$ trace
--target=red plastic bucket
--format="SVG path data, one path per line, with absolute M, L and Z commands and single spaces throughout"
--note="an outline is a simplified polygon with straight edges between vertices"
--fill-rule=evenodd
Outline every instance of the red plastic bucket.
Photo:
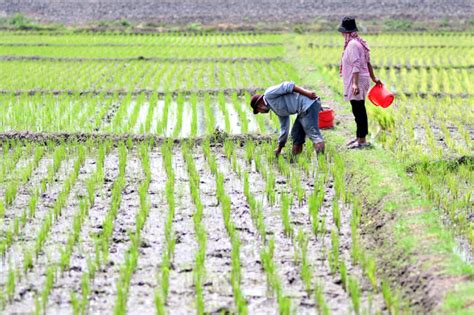
M 385 87 L 383 84 L 376 84 L 369 90 L 368 94 L 368 98 L 374 105 L 379 106 L 386 108 L 391 105 L 394 99 L 394 94 L 387 89 Z
M 323 108 L 319 113 L 318 120 L 318 124 L 320 129 L 334 128 L 334 122 L 335 114 L 333 110 L 331 109 Z

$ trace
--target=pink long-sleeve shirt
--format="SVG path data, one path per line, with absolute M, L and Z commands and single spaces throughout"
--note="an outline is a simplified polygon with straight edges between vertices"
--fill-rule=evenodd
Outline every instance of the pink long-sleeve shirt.
M 370 74 L 368 68 L 368 64 L 369 60 L 366 59 L 363 46 L 357 40 L 351 40 L 348 44 L 344 52 L 342 59 L 342 76 L 344 87 L 344 101 L 357 100 L 364 100 L 370 87 Z M 359 72 L 359 94 L 353 96 L 352 89 L 352 82 L 353 74 Z

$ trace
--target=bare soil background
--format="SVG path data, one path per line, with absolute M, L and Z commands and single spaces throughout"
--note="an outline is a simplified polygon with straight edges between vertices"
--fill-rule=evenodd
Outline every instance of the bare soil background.
M 248 25 L 256 25 L 264 23 L 299 23 L 316 22 L 322 19 L 329 21 L 338 21 L 343 16 L 349 14 L 354 15 L 361 19 L 408 19 L 428 21 L 432 19 L 467 19 L 472 20 L 474 16 L 474 2 L 470 0 L 454 0 L 450 1 L 436 0 L 397 0 L 382 2 L 375 0 L 354 1 L 340 0 L 325 1 L 317 0 L 302 0 L 294 1 L 272 0 L 255 1 L 251 0 L 184 0 L 180 1 L 168 0 L 138 0 L 134 1 L 94 0 L 75 1 L 71 0 L 60 1 L 42 0 L 1 0 L 0 5 L 0 15 L 5 17 L 20 12 L 33 19 L 42 22 L 56 22 L 66 24 L 80 24 L 92 21 L 109 21 L 123 19 L 133 22 L 142 22 L 172 24 L 200 23 L 204 25 L 221 24 Z

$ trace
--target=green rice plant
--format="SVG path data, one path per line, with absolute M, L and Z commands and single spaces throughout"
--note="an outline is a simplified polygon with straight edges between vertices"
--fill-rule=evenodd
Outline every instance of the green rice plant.
M 6 285 L 6 294 L 9 300 L 12 301 L 15 293 L 16 278 L 15 275 L 15 268 L 12 267 L 11 262 L 10 265 L 7 276 Z
M 281 214 L 282 222 L 283 226 L 285 235 L 291 237 L 293 234 L 293 228 L 290 222 L 289 213 L 290 206 L 292 202 L 291 197 L 289 197 L 286 193 L 282 192 L 280 195 L 281 205 L 280 216 Z
M 306 289 L 307 293 L 310 294 L 312 284 L 311 283 L 312 275 L 311 268 L 309 264 L 307 256 L 308 244 L 309 240 L 308 238 L 301 229 L 300 229 L 296 240 L 301 254 L 301 277 Z
M 329 315 L 330 313 L 329 307 L 326 302 L 324 298 L 323 288 L 323 284 L 321 283 L 316 283 L 314 292 L 315 296 L 316 303 L 316 307 L 319 312 L 324 315 Z
M 339 203 L 337 199 L 334 199 L 332 208 L 333 218 L 335 224 L 339 232 L 341 229 L 341 215 L 339 205 Z
M 378 290 L 378 286 L 376 272 L 376 263 L 374 258 L 369 256 L 367 260 L 366 274 L 374 290 Z
M 348 279 L 348 284 L 349 294 L 351 297 L 352 302 L 354 309 L 355 314 L 360 314 L 360 301 L 361 295 L 359 285 L 356 278 L 355 278 L 351 276 Z
M 218 100 L 218 105 L 221 112 L 222 112 L 224 116 L 225 132 L 227 133 L 231 133 L 230 119 L 228 111 L 226 108 L 226 102 L 224 93 L 220 92 L 219 92 L 217 96 Z
M 73 313 L 74 315 L 78 315 L 82 314 L 81 311 L 81 303 L 75 291 L 70 291 L 70 301 L 72 308 Z
M 160 289 L 156 289 L 155 291 L 154 298 L 156 313 L 159 315 L 163 315 L 167 314 L 164 300 L 162 296 L 162 293 Z
M 333 230 L 331 232 L 331 243 L 332 247 L 330 252 L 328 256 L 329 265 L 331 270 L 331 273 L 335 273 L 338 271 L 339 263 L 339 233 Z
M 45 311 L 48 300 L 49 295 L 53 287 L 56 275 L 56 268 L 53 266 L 49 266 L 47 269 L 46 273 L 46 277 L 43 289 L 41 292 L 41 300 L 40 300 L 43 311 Z
M 342 285 L 343 289 L 346 290 L 347 290 L 347 278 L 348 280 L 347 271 L 347 267 L 344 260 L 342 258 L 339 263 L 339 269 Z
M 190 97 L 191 109 L 192 113 L 191 128 L 190 136 L 193 137 L 197 136 L 198 126 L 198 120 L 197 101 L 197 97 L 196 93 L 192 93 Z
M 384 299 L 387 309 L 391 310 L 393 306 L 394 302 L 394 296 L 390 287 L 389 283 L 386 279 L 382 279 L 381 286 L 382 291 L 382 295 Z
M 273 259 L 274 255 L 275 245 L 274 240 L 272 237 L 268 242 L 267 246 L 261 250 L 260 255 L 263 267 L 266 273 L 267 278 L 267 282 L 272 290 L 276 295 L 279 308 L 279 312 L 282 314 L 291 314 L 291 300 L 286 296 L 283 293 L 281 281 L 279 277 L 277 272 L 275 263 Z

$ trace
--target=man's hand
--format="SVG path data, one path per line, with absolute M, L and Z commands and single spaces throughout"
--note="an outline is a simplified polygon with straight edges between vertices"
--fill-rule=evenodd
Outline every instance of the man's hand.
M 318 97 L 316 93 L 312 91 L 305 89 L 295 85 L 293 91 L 294 92 L 298 93 L 307 97 L 314 100 L 315 99 Z
M 309 98 L 314 100 L 315 99 L 318 97 L 315 92 L 311 91 L 307 91 L 306 97 L 307 96 Z
M 360 92 L 359 88 L 357 84 L 353 83 L 352 86 L 352 94 L 354 95 L 358 95 Z

